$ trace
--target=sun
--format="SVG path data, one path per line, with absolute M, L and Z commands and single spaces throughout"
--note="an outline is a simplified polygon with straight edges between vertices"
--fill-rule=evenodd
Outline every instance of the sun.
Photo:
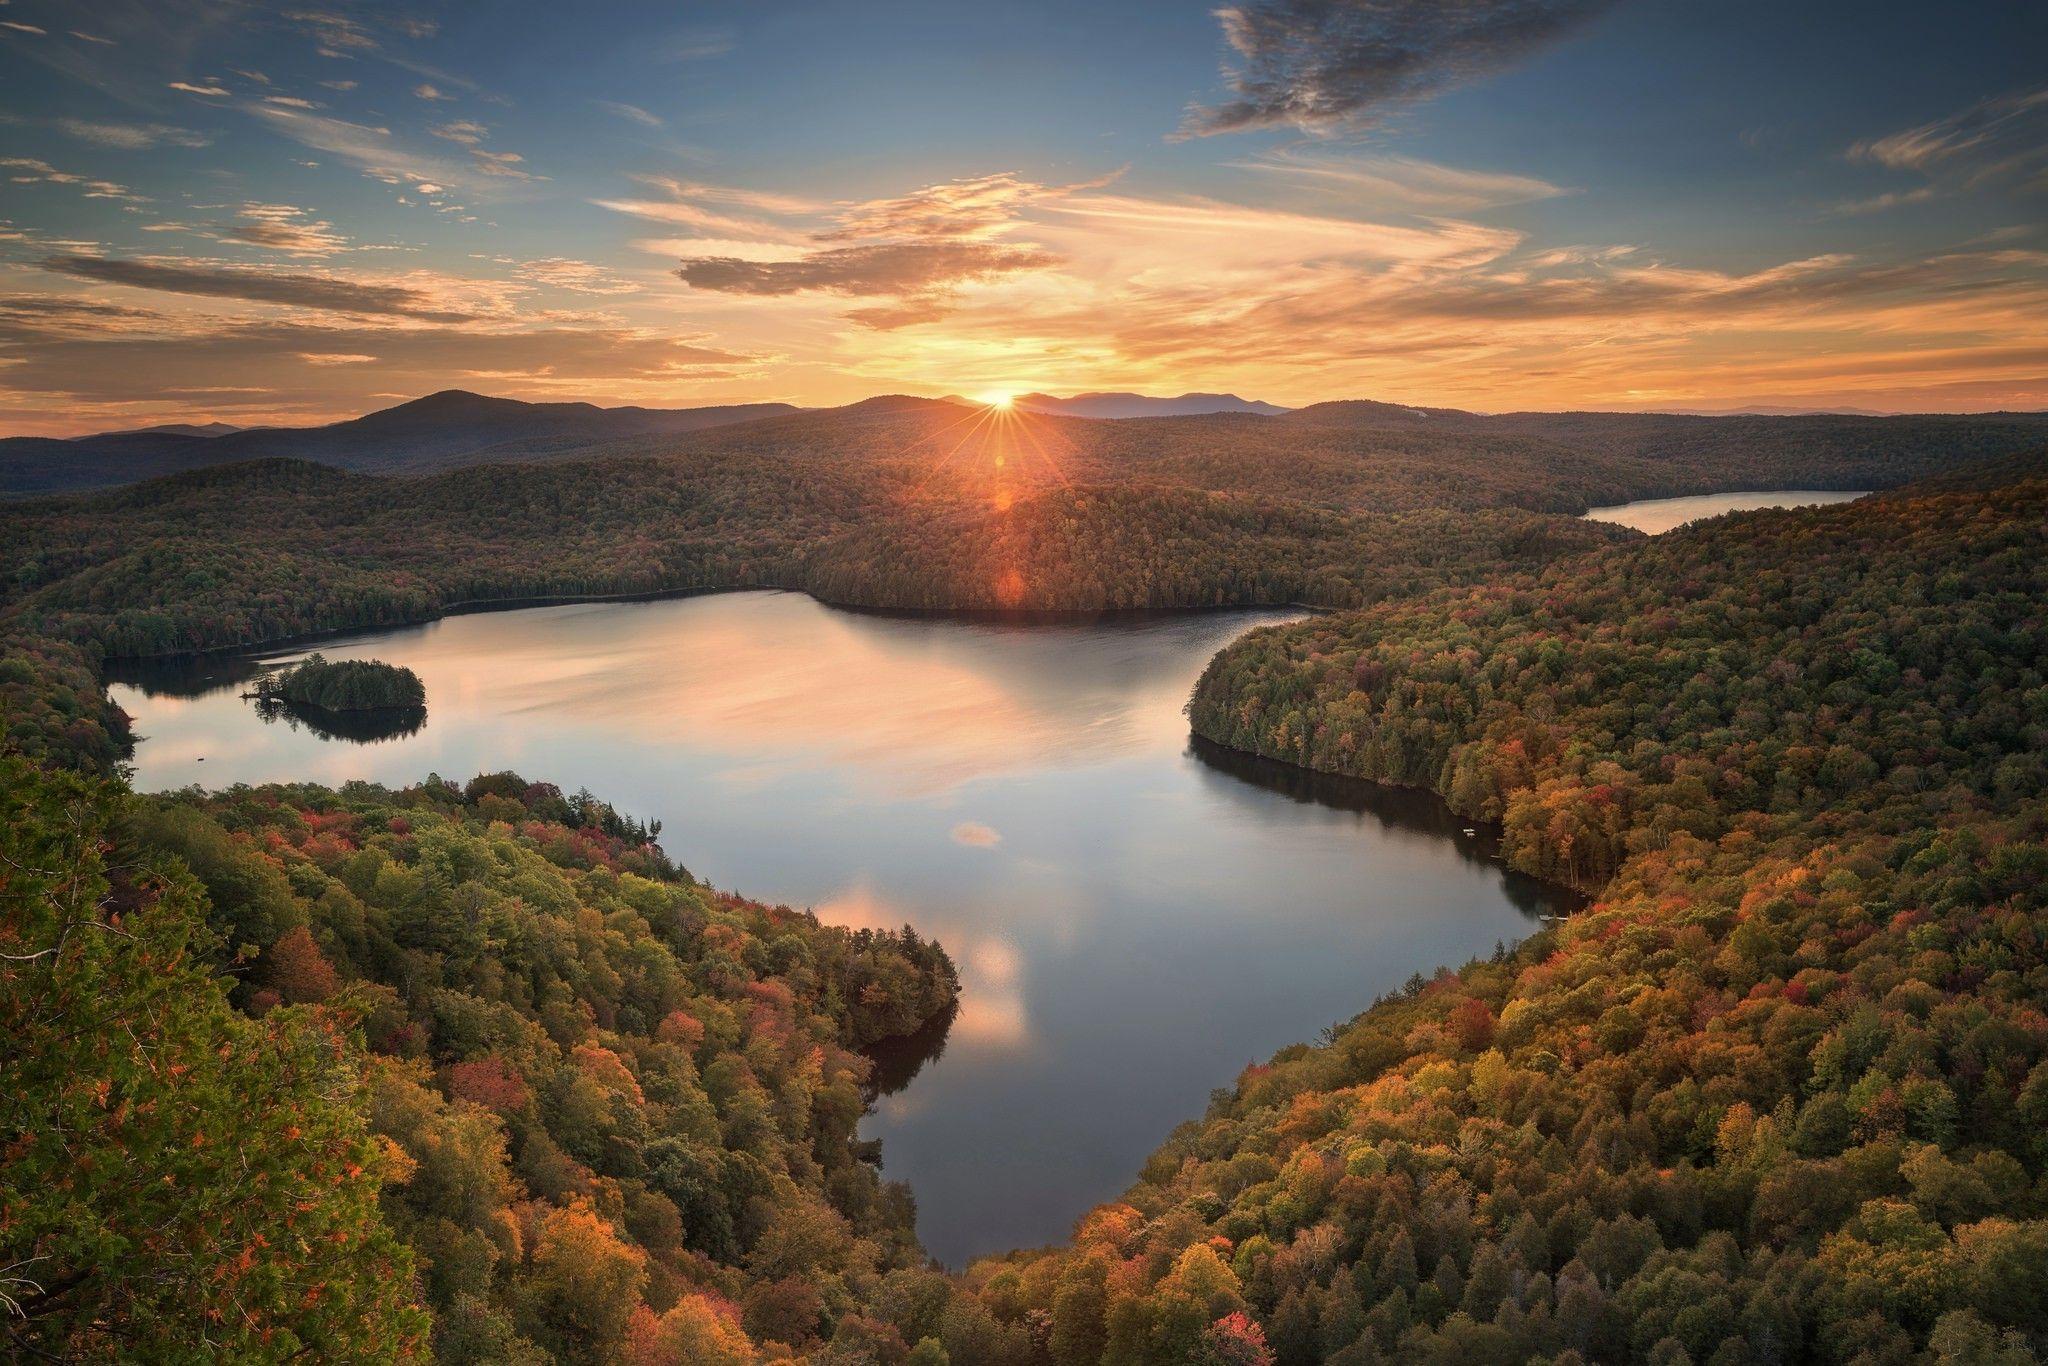
M 980 400 L 988 407 L 1001 410 L 1009 410 L 1014 407 L 1016 396 L 1015 391 L 1004 389 L 986 391 L 979 395 Z

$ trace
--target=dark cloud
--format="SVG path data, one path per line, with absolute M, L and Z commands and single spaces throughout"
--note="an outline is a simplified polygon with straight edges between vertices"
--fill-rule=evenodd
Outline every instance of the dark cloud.
M 81 255 L 55 255 L 41 260 L 42 269 L 81 279 L 179 294 L 236 299 L 352 314 L 407 317 L 423 321 L 456 323 L 474 321 L 476 313 L 449 309 L 421 290 L 399 285 L 365 283 L 332 276 L 227 268 L 175 265 Z
M 685 261 L 677 274 L 693 287 L 721 292 L 754 295 L 784 295 L 814 291 L 860 296 L 924 296 L 957 284 L 1056 264 L 1058 258 L 1037 248 L 965 241 L 887 243 L 823 250 L 795 260 L 762 262 L 730 257 L 704 257 Z
M 1183 136 L 1201 136 L 1286 125 L 1312 130 L 1367 126 L 1379 120 L 1388 108 L 1429 98 L 1453 86 L 1499 71 L 1611 7 L 1618 0 L 1264 0 L 1217 10 L 1226 38 L 1241 60 L 1226 76 L 1235 98 L 1218 105 L 1192 107 L 1181 128 Z
M 155 312 L 66 295 L 16 294 L 0 296 L 0 344 L 46 340 L 55 336 L 103 333 L 108 329 L 156 321 L 161 316 Z

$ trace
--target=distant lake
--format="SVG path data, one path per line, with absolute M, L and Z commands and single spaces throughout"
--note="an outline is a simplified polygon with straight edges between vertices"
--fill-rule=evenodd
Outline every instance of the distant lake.
M 913 1185 L 925 1245 L 944 1261 L 1065 1238 L 1077 1216 L 1125 1188 L 1151 1151 L 1245 1065 L 1350 1017 L 1407 979 L 1526 936 L 1553 895 L 1499 865 L 1489 833 L 1471 834 L 1433 797 L 1332 780 L 1192 743 L 1182 706 L 1208 658 L 1243 630 L 1295 614 L 1260 612 L 1138 617 L 1040 626 L 836 612 L 800 595 L 753 592 L 651 602 L 555 606 L 459 617 L 320 645 L 329 659 L 374 657 L 415 669 L 428 690 L 426 724 L 370 742 L 259 714 L 236 695 L 254 660 L 110 669 L 115 700 L 137 718 L 136 785 L 147 790 L 279 780 L 414 782 L 433 770 L 456 780 L 508 767 L 664 822 L 663 846 L 698 877 L 761 899 L 811 907 L 836 924 L 915 927 L 942 940 L 962 969 L 964 1000 L 948 1031 L 882 1053 L 884 1094 L 863 1132 L 882 1141 L 885 1174 Z
M 1841 503 L 1863 497 L 1868 491 L 1788 490 L 1772 492 L 1739 492 L 1643 500 L 1618 505 L 1591 508 L 1583 515 L 1585 519 L 1620 524 L 1654 536 L 1688 523 L 1733 512 Z

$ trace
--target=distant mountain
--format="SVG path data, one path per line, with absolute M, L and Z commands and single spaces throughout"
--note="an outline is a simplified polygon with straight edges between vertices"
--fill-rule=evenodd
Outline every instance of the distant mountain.
M 1338 400 L 1314 404 L 1286 413 L 1289 420 L 1313 425 L 1380 428 L 1389 427 L 1429 427 L 1439 429 L 1485 423 L 1485 415 L 1454 409 L 1421 407 L 1368 400 Z
M 2048 413 L 1865 417 L 1839 414 L 1710 416 L 1643 412 L 1480 413 L 1361 400 L 1320 403 L 1291 412 L 1225 395 L 1188 394 L 1174 399 L 1098 392 L 1059 399 L 1032 394 L 1015 401 L 1062 427 L 1076 479 L 1089 473 L 1081 452 L 1115 447 L 1118 461 L 1142 463 L 1198 454 L 1227 464 L 1286 455 L 1332 485 L 1381 485 L 1398 474 L 1374 462 L 1394 460 L 1405 478 L 1427 477 L 1443 485 L 1430 498 L 1451 506 L 1495 466 L 1525 466 L 1538 472 L 1519 485 L 1532 507 L 1554 510 L 1637 497 L 1757 488 L 1879 488 L 1931 473 L 1970 456 L 1996 455 L 2048 442 Z M 904 431 L 945 428 L 982 406 L 971 400 L 882 395 L 833 409 L 806 409 L 775 403 L 670 410 L 521 401 L 450 390 L 324 427 L 247 429 L 210 437 L 155 429 L 73 439 L 0 439 L 0 496 L 26 496 L 112 486 L 234 462 L 284 456 L 368 474 L 415 474 L 485 463 L 550 462 L 597 455 L 699 456 L 742 465 L 833 451 L 869 460 Z M 1139 416 L 1156 421 L 1111 427 L 1100 418 Z
M 1013 401 L 1014 406 L 1028 410 L 1066 416 L 1101 419 L 1197 416 L 1218 413 L 1247 413 L 1273 417 L 1289 411 L 1276 405 L 1244 399 L 1232 394 L 1188 393 L 1173 397 L 1156 397 L 1126 392 L 1088 392 L 1064 398 L 1038 393 L 1019 395 Z
M 803 411 L 785 403 L 758 403 L 670 410 L 635 407 L 603 408 L 587 403 L 531 403 L 451 389 L 350 420 L 309 428 L 252 428 L 207 435 L 209 429 L 160 428 L 69 439 L 0 438 L 0 495 L 23 496 L 107 487 L 227 462 L 280 456 L 297 458 L 369 473 L 418 473 L 470 464 L 562 459 L 620 440 L 682 433 Z
M 222 422 L 214 422 L 206 424 L 170 423 L 74 438 L 73 441 L 89 441 L 105 437 L 161 434 L 166 435 L 204 437 L 216 437 L 231 434 L 245 429 L 236 425 Z
M 1653 410 L 1659 412 L 1700 416 L 1811 416 L 1822 415 L 1878 417 L 1894 415 L 1884 411 L 1853 407 L 1811 407 L 1791 405 L 1754 404 L 1736 408 L 1676 408 Z

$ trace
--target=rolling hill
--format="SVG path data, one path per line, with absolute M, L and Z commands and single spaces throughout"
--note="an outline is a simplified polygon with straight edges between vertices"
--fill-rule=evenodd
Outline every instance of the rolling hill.
M 1087 392 L 1063 398 L 1041 393 L 1020 394 L 1013 399 L 1014 405 L 1031 411 L 1066 416 L 1102 419 L 1196 416 L 1213 413 L 1247 413 L 1275 417 L 1288 411 L 1283 407 L 1234 395 L 1192 392 L 1173 397 L 1158 397 L 1126 392 Z
M 370 473 L 425 472 L 478 463 L 556 459 L 605 443 L 633 437 L 675 434 L 800 411 L 787 403 L 760 403 L 684 409 L 602 408 L 586 403 L 529 403 L 451 389 L 346 421 L 313 428 L 256 428 L 209 434 L 205 429 L 169 427 L 64 440 L 37 437 L 0 439 L 0 495 L 22 496 L 110 487 L 217 464 L 272 457 L 297 458 Z

